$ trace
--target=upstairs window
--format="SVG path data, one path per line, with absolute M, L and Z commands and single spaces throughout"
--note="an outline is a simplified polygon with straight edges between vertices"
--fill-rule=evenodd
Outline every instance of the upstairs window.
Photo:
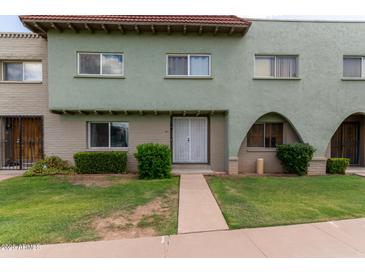
M 298 78 L 298 56 L 271 56 L 255 55 L 255 77 L 270 78 Z
M 124 71 L 123 65 L 124 61 L 123 54 L 117 53 L 78 53 L 78 74 L 81 75 L 107 76 L 123 76 Z
M 3 64 L 3 81 L 27 82 L 42 82 L 42 63 L 37 61 L 38 62 L 22 61 L 4 61 Z
M 275 148 L 276 145 L 283 144 L 283 123 L 264 123 L 262 124 L 254 124 L 251 128 L 247 135 L 247 147 L 258 147 Z
M 176 55 L 167 55 L 167 75 L 170 76 L 211 76 L 211 60 L 210 62 L 211 56 L 209 55 L 187 54 L 180 54 Z
M 89 148 L 118 148 L 128 147 L 128 123 L 122 122 L 89 122 Z
M 352 57 L 348 56 L 343 58 L 343 77 L 356 78 L 364 78 L 363 72 L 364 62 L 364 57 Z

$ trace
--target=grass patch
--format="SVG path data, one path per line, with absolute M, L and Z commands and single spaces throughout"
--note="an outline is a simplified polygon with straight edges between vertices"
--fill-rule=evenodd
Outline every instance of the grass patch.
M 100 238 L 91 225 L 92 220 L 98 217 L 105 217 L 116 211 L 120 212 L 131 213 L 138 207 L 146 204 L 156 199 L 160 199 L 169 206 L 166 216 L 160 220 L 161 229 L 154 225 L 157 233 L 163 233 L 167 231 L 172 234 L 177 231 L 177 198 L 169 202 L 170 196 L 178 193 L 178 177 L 168 179 L 147 181 L 134 179 L 128 182 L 124 181 L 118 184 L 115 177 L 109 179 L 114 181 L 112 185 L 105 187 L 77 185 L 70 183 L 67 176 L 64 177 L 18 177 L 0 182 L 0 244 L 38 243 L 42 244 L 49 243 L 72 242 L 95 240 Z
M 365 179 L 357 176 L 337 176 L 308 177 L 209 177 L 208 182 L 222 210 L 228 224 L 231 229 L 241 228 L 258 227 L 304 223 L 353 218 L 365 217 Z

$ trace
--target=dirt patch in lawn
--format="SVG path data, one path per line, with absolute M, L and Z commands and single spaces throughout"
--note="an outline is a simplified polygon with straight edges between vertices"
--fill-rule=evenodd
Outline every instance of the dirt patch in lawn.
M 76 175 L 62 176 L 65 178 L 71 183 L 77 185 L 93 186 L 106 187 L 110 186 L 114 184 L 126 183 L 134 179 L 138 179 L 136 174 L 74 174 Z
M 154 236 L 159 235 L 155 225 L 163 218 L 170 218 L 170 207 L 166 205 L 178 197 L 173 197 L 165 201 L 158 198 L 142 206 L 138 206 L 132 213 L 120 212 L 116 212 L 106 217 L 98 217 L 93 220 L 92 226 L 100 237 L 104 240 L 109 240 L 127 238 L 132 238 Z

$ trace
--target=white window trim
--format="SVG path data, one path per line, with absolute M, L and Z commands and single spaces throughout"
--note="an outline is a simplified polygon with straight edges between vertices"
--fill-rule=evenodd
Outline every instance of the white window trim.
M 124 53 L 101 52 L 100 52 L 77 52 L 77 75 L 80 76 L 84 76 L 93 77 L 91 76 L 100 77 L 123 77 L 124 75 L 124 66 L 125 60 Z M 99 55 L 100 61 L 100 65 L 99 74 L 94 74 L 80 73 L 80 54 L 91 55 Z M 122 73 L 120 74 L 104 74 L 102 71 L 103 64 L 102 63 L 102 56 L 104 55 L 117 55 L 122 56 Z
M 43 66 L 42 61 L 36 60 L 29 60 L 25 61 L 17 60 L 5 60 L 1 62 L 2 70 L 1 80 L 2 82 L 17 83 L 42 83 L 43 79 Z M 5 77 L 5 65 L 11 63 L 21 63 L 22 65 L 22 69 L 23 79 L 21 80 L 6 80 Z M 25 65 L 26 63 L 31 64 L 33 63 L 42 65 L 41 78 L 40 80 L 25 80 Z
M 91 149 L 99 150 L 108 149 L 116 150 L 121 149 L 128 149 L 129 147 L 129 124 L 128 122 L 114 121 L 109 122 L 101 121 L 89 121 L 87 122 L 88 132 L 87 142 L 88 144 L 88 148 Z M 108 146 L 106 147 L 95 147 L 91 146 L 91 124 L 97 124 L 95 123 L 104 124 L 108 124 Z M 111 144 L 111 124 L 114 123 L 118 123 L 123 123 L 127 124 L 127 140 L 128 146 L 124 147 L 112 147 Z
M 342 66 L 343 68 L 342 78 L 345 79 L 365 79 L 365 56 L 348 55 L 344 55 L 343 58 Z M 361 59 L 361 75 L 360 77 L 354 76 L 344 76 L 344 60 L 347 59 Z
M 211 54 L 186 54 L 179 53 L 175 54 L 167 54 L 166 57 L 166 77 L 192 77 L 190 78 L 199 77 L 211 77 L 212 73 L 211 72 Z M 171 76 L 168 72 L 168 67 L 169 61 L 168 63 L 169 57 L 175 57 L 173 56 L 186 57 L 187 57 L 188 62 L 187 63 L 188 68 L 187 69 L 187 75 L 177 75 L 173 74 Z M 208 57 L 208 75 L 191 75 L 190 72 L 190 57 L 194 57 L 192 56 L 197 56 Z
M 299 55 L 291 54 L 279 54 L 275 55 L 259 54 L 255 54 L 254 57 L 254 78 L 257 79 L 300 79 L 299 74 Z M 297 67 L 296 66 L 297 72 L 297 76 L 293 77 L 284 77 L 276 76 L 276 63 L 277 57 L 293 57 L 296 59 L 296 63 Z M 274 76 L 260 76 L 256 75 L 256 59 L 257 57 L 261 57 L 274 58 Z

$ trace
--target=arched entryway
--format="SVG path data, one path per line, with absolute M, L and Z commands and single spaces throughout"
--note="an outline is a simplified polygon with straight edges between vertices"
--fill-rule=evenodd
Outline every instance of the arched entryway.
M 276 145 L 301 142 L 301 138 L 294 127 L 289 120 L 280 114 L 272 112 L 273 113 L 268 113 L 260 117 L 251 127 L 241 144 L 238 156 L 238 171 L 241 173 L 254 173 L 256 170 L 256 162 L 257 158 L 264 158 L 264 172 L 269 173 L 279 173 L 283 171 L 280 161 L 276 156 Z
M 365 166 L 365 149 L 364 145 L 365 141 L 365 115 L 361 113 L 355 113 L 346 118 L 339 126 L 334 134 L 331 139 L 328 149 L 327 153 L 327 157 L 349 158 L 350 162 L 350 165 L 357 166 Z

